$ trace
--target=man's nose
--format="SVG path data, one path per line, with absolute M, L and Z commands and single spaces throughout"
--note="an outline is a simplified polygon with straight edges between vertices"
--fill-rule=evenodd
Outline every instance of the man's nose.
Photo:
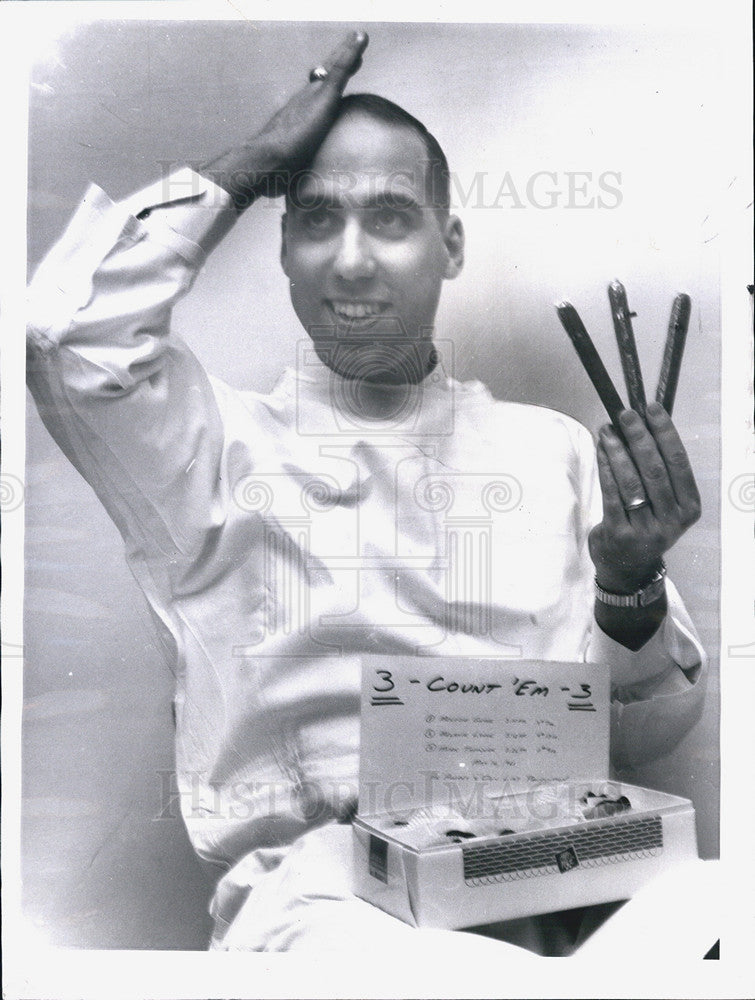
M 351 218 L 346 223 L 342 231 L 334 264 L 334 269 L 337 276 L 343 280 L 352 282 L 373 277 L 376 270 L 376 264 L 368 235 L 364 232 L 359 219 Z

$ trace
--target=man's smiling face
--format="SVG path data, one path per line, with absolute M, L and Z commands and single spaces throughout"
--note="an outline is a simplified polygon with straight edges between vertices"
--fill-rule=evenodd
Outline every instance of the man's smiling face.
M 463 263 L 463 232 L 459 220 L 431 203 L 428 188 L 428 154 L 420 136 L 407 126 L 383 122 L 360 110 L 347 111 L 331 129 L 307 173 L 290 196 L 283 224 L 282 266 L 290 281 L 292 305 L 324 363 L 345 377 L 392 384 L 420 381 L 430 368 L 432 328 L 443 279 L 455 277 Z

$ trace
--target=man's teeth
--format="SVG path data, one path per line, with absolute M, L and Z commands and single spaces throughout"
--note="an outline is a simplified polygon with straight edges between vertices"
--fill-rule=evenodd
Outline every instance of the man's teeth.
M 333 301 L 332 306 L 337 315 L 346 319 L 358 319 L 375 316 L 379 315 L 383 310 L 383 305 L 378 303 L 370 302 L 339 302 Z

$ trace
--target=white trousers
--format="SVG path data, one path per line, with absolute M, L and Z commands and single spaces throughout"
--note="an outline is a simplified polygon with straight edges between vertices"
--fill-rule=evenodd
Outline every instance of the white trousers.
M 490 925 L 469 932 L 414 928 L 353 895 L 351 830 L 348 825 L 331 825 L 306 833 L 279 859 L 274 851 L 257 853 L 243 860 L 221 880 L 211 907 L 217 928 L 211 946 L 213 950 L 276 952 L 370 951 L 390 949 L 395 958 L 406 953 L 416 962 L 454 955 L 459 961 L 500 958 L 528 961 L 537 956 L 548 955 L 623 959 L 629 954 L 640 955 L 646 960 L 702 959 L 721 934 L 718 862 L 693 861 L 680 864 L 652 882 L 628 901 Z

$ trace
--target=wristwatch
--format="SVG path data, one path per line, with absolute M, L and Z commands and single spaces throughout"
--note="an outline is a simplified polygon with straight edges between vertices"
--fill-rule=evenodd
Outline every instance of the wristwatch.
M 595 582 L 596 596 L 598 600 L 607 605 L 615 607 L 634 608 L 640 608 L 648 606 L 657 600 L 663 595 L 665 588 L 666 566 L 662 560 L 659 568 L 652 579 L 647 585 L 631 594 L 617 594 L 607 591 L 600 587 L 596 578 Z

